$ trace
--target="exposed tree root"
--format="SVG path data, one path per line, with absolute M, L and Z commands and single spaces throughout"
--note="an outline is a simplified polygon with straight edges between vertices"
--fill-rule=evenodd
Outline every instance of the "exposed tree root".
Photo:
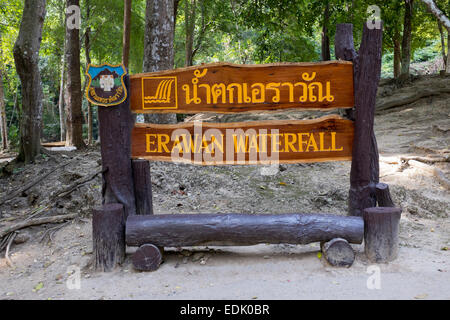
M 27 227 L 45 224 L 52 223 L 57 223 L 72 219 L 78 216 L 77 212 L 71 214 L 54 216 L 48 217 L 44 217 L 27 220 L 20 222 L 4 228 L 0 230 L 0 238 L 2 238 L 10 233 Z
M 376 106 L 376 111 L 382 111 L 410 104 L 420 99 L 432 96 L 434 96 L 446 93 L 450 93 L 450 88 L 440 88 L 436 89 L 430 88 L 423 88 L 413 92 L 409 95 L 406 94 L 399 98 L 395 98 L 395 99 L 391 97 L 379 99 Z

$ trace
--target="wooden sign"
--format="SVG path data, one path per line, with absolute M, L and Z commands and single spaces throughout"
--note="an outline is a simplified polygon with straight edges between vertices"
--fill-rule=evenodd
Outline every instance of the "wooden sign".
M 350 108 L 354 106 L 353 76 L 353 63 L 344 61 L 331 61 L 316 63 L 286 63 L 259 65 L 237 65 L 226 63 L 218 63 L 152 73 L 131 75 L 131 110 L 136 113 L 197 113 L 201 112 L 232 113 L 260 111 L 270 111 L 293 108 L 306 109 L 319 109 Z
M 351 159 L 354 127 L 353 122 L 335 115 L 331 115 L 314 120 L 289 120 L 225 123 L 210 123 L 194 122 L 169 125 L 155 124 L 136 124 L 132 132 L 132 157 L 153 160 L 190 163 L 206 165 L 245 164 L 261 164 L 314 162 Z

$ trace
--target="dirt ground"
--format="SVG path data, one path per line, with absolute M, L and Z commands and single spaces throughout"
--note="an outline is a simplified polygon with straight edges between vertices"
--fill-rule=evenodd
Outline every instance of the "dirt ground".
M 0 161 L 0 200 L 46 172 L 52 172 L 35 186 L 0 206 L 0 229 L 34 215 L 40 217 L 77 213 L 79 217 L 64 224 L 50 224 L 26 228 L 20 231 L 9 251 L 10 265 L 2 251 L 0 261 L 0 299 L 450 299 L 450 192 L 445 182 L 449 179 L 450 93 L 421 99 L 413 103 L 376 113 L 375 127 L 380 153 L 381 181 L 389 184 L 394 202 L 403 209 L 400 225 L 400 246 L 398 259 L 391 263 L 374 266 L 365 258 L 363 245 L 354 245 L 357 256 L 353 267 L 341 269 L 329 266 L 320 255 L 319 244 L 304 245 L 263 245 L 244 247 L 221 247 L 167 248 L 163 265 L 156 272 L 146 273 L 134 271 L 129 258 L 135 248 L 127 248 L 128 255 L 124 265 L 109 274 L 92 272 L 91 207 L 101 204 L 101 180 L 98 176 L 68 191 L 66 187 L 100 170 L 99 146 L 84 151 L 63 152 L 40 158 L 36 164 L 20 167 L 8 162 L 5 154 Z M 155 162 L 151 164 L 155 213 L 274 213 L 319 212 L 346 215 L 349 184 L 350 162 L 283 165 L 279 167 L 235 166 L 205 167 Z M 280 118 L 300 119 L 317 117 L 318 113 L 291 112 L 278 115 L 196 116 L 208 121 L 229 121 Z M 401 92 L 414 93 L 418 87 L 450 86 L 450 78 L 422 77 Z M 408 156 L 441 157 L 443 161 L 426 164 L 439 170 L 445 180 L 438 179 L 433 170 L 426 170 L 400 158 Z M 379 97 L 396 97 L 395 85 L 387 83 L 379 89 Z M 375 275 L 380 275 L 378 289 L 370 285 Z M 79 273 L 79 287 L 76 280 Z

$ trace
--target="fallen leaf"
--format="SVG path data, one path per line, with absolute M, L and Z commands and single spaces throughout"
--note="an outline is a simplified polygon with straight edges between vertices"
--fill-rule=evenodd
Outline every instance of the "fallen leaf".
M 43 282 L 39 282 L 34 288 L 34 289 L 31 291 L 36 292 L 42 289 L 44 286 Z
M 279 184 L 285 186 L 287 184 L 284 182 L 279 182 Z
M 321 259 L 322 258 L 322 254 L 323 253 L 319 252 L 317 254 L 318 259 Z
M 443 251 L 447 251 L 450 249 L 447 247 L 442 247 L 441 250 Z
M 428 294 L 420 294 L 422 295 L 418 295 L 413 298 L 415 299 L 424 299 L 428 297 Z

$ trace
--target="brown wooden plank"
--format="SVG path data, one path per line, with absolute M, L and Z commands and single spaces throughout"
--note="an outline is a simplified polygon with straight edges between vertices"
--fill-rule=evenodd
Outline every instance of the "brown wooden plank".
M 319 109 L 350 108 L 354 106 L 353 76 L 353 63 L 345 61 L 328 61 L 316 63 L 285 63 L 258 65 L 238 65 L 226 63 L 217 63 L 151 73 L 138 74 L 131 76 L 131 110 L 136 113 L 197 113 L 202 112 L 229 113 L 263 111 L 271 111 L 285 109 Z
M 311 120 L 285 120 L 230 123 L 183 123 L 170 125 L 152 124 L 136 124 L 132 134 L 132 157 L 153 160 L 191 163 L 205 165 L 243 164 L 264 164 L 351 160 L 354 127 L 353 122 L 334 115 L 330 115 L 319 119 Z

